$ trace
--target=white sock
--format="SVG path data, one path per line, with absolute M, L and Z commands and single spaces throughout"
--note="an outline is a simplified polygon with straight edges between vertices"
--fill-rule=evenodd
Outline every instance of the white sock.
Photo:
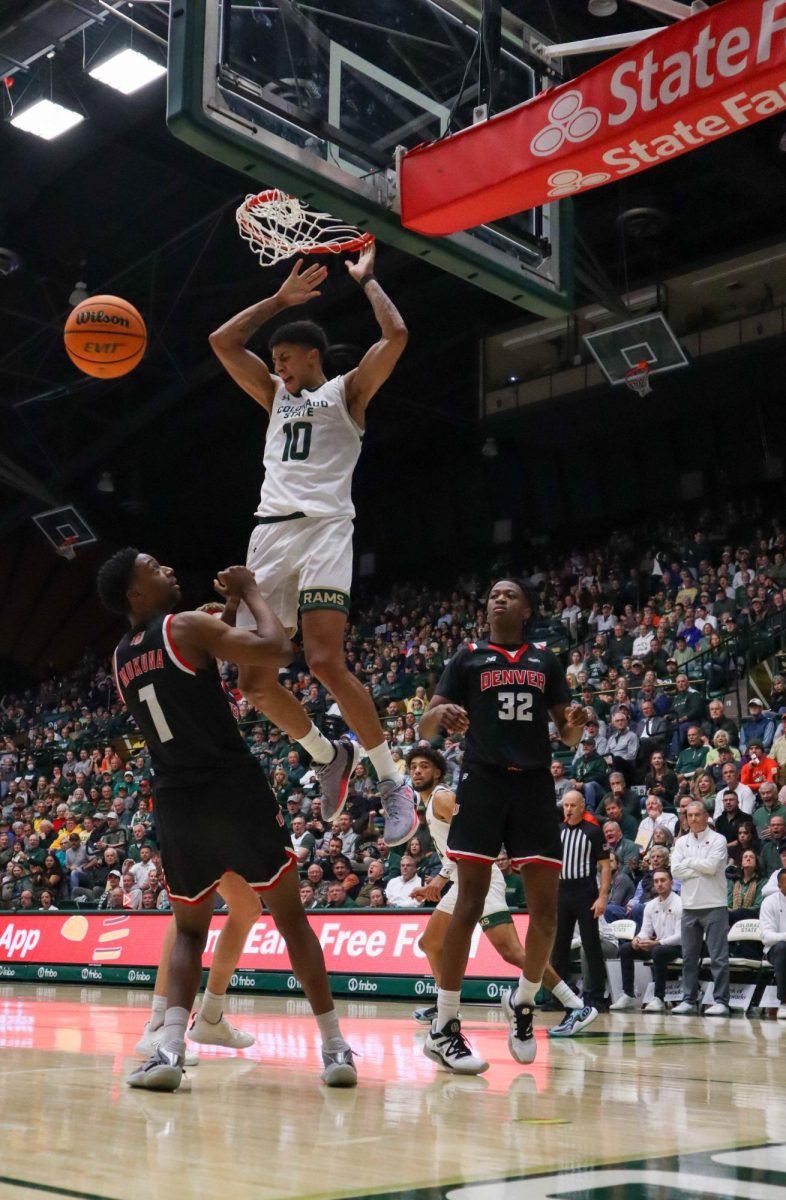
M 300 738 L 296 739 L 317 764 L 325 764 L 331 762 L 335 755 L 335 749 L 332 743 L 318 730 L 316 726 L 312 723 L 311 727 L 307 734 Z
M 152 1001 L 152 1007 L 151 1016 L 149 1022 L 149 1029 L 153 1031 L 157 1030 L 163 1026 L 167 1007 L 167 1000 L 166 996 L 160 996 L 154 993 Z
M 442 1031 L 448 1022 L 459 1017 L 460 991 L 450 991 L 439 987 L 438 993 L 436 1026 L 438 1031 Z
M 335 1009 L 322 1014 L 315 1014 L 323 1045 L 327 1049 L 337 1049 L 347 1044 L 341 1033 L 338 1015 Z
M 572 990 L 568 984 L 563 980 L 554 988 L 552 993 L 554 997 L 568 1009 L 580 1009 L 584 1007 L 583 1002 Z
M 379 779 L 393 781 L 400 784 L 402 778 L 392 757 L 388 743 L 384 740 L 380 745 L 367 751 L 370 760 Z
M 203 997 L 200 1009 L 200 1016 L 210 1023 L 217 1023 L 222 1019 L 225 996 L 215 994 L 206 988 Z
M 181 1053 L 185 1042 L 185 1038 L 189 1015 L 189 1010 L 181 1007 L 167 1008 L 164 1024 L 164 1032 L 161 1042 L 162 1047 Z
M 535 1005 L 535 998 L 541 987 L 542 981 L 534 982 L 526 979 L 522 972 L 513 1000 L 515 1004 L 522 1004 L 531 1007 Z

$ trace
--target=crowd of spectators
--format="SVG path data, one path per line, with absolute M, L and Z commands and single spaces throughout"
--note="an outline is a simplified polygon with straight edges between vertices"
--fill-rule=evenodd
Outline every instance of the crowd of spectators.
M 722 699 L 749 656 L 779 650 L 786 613 L 786 533 L 775 519 L 766 524 L 729 510 L 725 515 L 703 514 L 699 532 L 674 521 L 650 529 L 646 543 L 632 533 L 615 533 L 600 547 L 550 555 L 518 572 L 540 595 L 537 634 L 563 654 L 575 701 L 591 710 L 583 742 L 573 756 L 554 737 L 554 771 L 558 800 L 568 786 L 580 789 L 616 852 L 619 872 L 635 885 L 623 906 L 640 909 L 653 852 L 680 832 L 684 799 L 699 796 L 729 843 L 729 903 L 746 912 L 756 908 L 752 871 L 762 878 L 775 869 L 786 806 L 786 681 L 777 675 L 767 697 L 754 696 L 742 722 L 729 717 Z M 74 906 L 167 910 L 169 903 L 157 845 L 150 761 L 130 717 L 115 696 L 109 665 L 87 654 L 72 672 L 51 677 L 0 702 L 0 906 L 5 909 Z M 241 731 L 274 790 L 298 857 L 306 907 L 415 907 L 411 894 L 438 866 L 425 820 L 408 847 L 387 848 L 374 771 L 365 759 L 354 774 L 347 810 L 331 828 L 322 820 L 320 798 L 306 755 L 238 696 L 232 665 L 222 665 L 222 676 L 238 702 Z M 346 633 L 346 660 L 351 671 L 371 690 L 402 776 L 408 754 L 419 741 L 419 720 L 446 661 L 463 642 L 486 636 L 480 578 L 464 578 L 449 591 L 403 584 L 364 602 Z M 281 680 L 328 735 L 345 730 L 336 703 L 299 659 Z M 463 750 L 459 738 L 436 740 L 448 762 L 449 784 L 457 779 Z M 511 903 L 521 903 L 520 891 L 510 882 Z

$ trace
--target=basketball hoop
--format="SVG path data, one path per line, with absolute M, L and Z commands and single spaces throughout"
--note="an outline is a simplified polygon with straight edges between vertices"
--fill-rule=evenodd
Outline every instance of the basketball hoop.
M 652 392 L 653 390 L 649 381 L 650 369 L 648 362 L 640 362 L 629 369 L 625 374 L 625 383 L 628 388 L 640 396 L 644 396 Z
M 256 195 L 249 195 L 237 210 L 236 217 L 241 237 L 248 242 L 254 254 L 258 256 L 261 266 L 270 266 L 295 254 L 346 253 L 363 249 L 374 241 L 373 235 L 344 224 L 332 215 L 315 211 L 294 197 L 277 189 L 271 189 Z
M 71 561 L 76 558 L 75 544 L 78 540 L 77 535 L 73 535 L 64 539 L 60 545 L 56 547 L 56 552 L 65 559 Z

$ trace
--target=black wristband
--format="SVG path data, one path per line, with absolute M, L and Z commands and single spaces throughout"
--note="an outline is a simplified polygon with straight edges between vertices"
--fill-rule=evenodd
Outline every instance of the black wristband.
M 358 285 L 363 289 L 370 281 L 376 281 L 376 278 L 372 271 L 365 275 L 358 281 Z

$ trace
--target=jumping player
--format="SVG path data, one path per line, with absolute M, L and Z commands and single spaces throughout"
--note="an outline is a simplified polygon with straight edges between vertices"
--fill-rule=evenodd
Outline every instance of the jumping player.
M 437 905 L 420 940 L 420 947 L 426 954 L 438 985 L 442 976 L 443 941 L 457 900 L 456 865 L 447 858 L 447 843 L 451 823 L 456 811 L 456 794 L 441 782 L 447 766 L 440 752 L 428 747 L 417 747 L 408 758 L 408 770 L 415 790 L 426 809 L 427 824 L 442 864 L 440 872 L 414 893 L 413 898 Z M 491 870 L 491 880 L 480 921 L 481 929 L 505 962 L 517 966 L 523 975 L 528 963 L 506 901 L 504 876 L 495 862 Z M 569 1037 L 578 1034 L 597 1018 L 598 1011 L 583 1002 L 548 964 L 543 973 L 544 984 L 570 1011 L 571 1022 L 564 1034 Z M 534 1036 L 520 1044 L 509 1039 L 511 1052 L 518 1062 L 530 1063 L 535 1059 L 536 1047 Z M 415 1010 L 414 1019 L 430 1025 L 437 1015 L 436 1005 Z M 447 882 L 454 884 L 446 894 L 442 894 Z
M 417 829 L 412 790 L 397 771 L 370 694 L 345 666 L 344 643 L 352 570 L 353 506 L 351 496 L 352 475 L 361 450 L 366 408 L 391 374 L 404 349 L 408 334 L 401 316 L 373 275 L 375 248 L 373 244 L 346 266 L 350 276 L 366 294 L 382 334 L 352 371 L 327 380 L 322 364 L 328 341 L 322 328 L 306 320 L 280 325 L 268 341 L 275 374 L 245 346 L 251 335 L 282 311 L 315 298 L 328 273 L 325 267 L 297 262 L 275 295 L 241 312 L 210 335 L 211 347 L 231 376 L 270 416 L 264 452 L 265 477 L 246 559 L 262 595 L 290 634 L 295 630 L 300 611 L 305 655 L 311 671 L 335 697 L 345 720 L 366 749 L 378 777 L 385 819 L 384 840 L 393 847 L 407 841 Z M 247 700 L 310 753 L 321 785 L 323 819 L 333 821 L 345 805 L 349 782 L 360 748 L 346 736 L 333 743 L 323 736 L 292 695 L 280 686 L 275 666 L 245 663 L 238 682 Z M 254 625 L 249 608 L 243 603 L 238 614 L 238 625 Z
M 492 585 L 486 604 L 491 640 L 462 647 L 448 663 L 420 726 L 421 737 L 431 739 L 440 729 L 468 736 L 456 799 L 458 807 L 448 835 L 447 856 L 457 862 L 458 898 L 444 940 L 436 1016 L 424 1046 L 425 1055 L 454 1072 L 472 1074 L 487 1070 L 488 1064 L 474 1054 L 461 1031 L 458 1003 L 473 931 L 482 915 L 491 880 L 492 868 L 503 844 L 521 874 L 530 918 L 525 943 L 525 967 L 515 992 L 506 992 L 501 1003 L 510 1023 L 509 1046 L 519 1061 L 532 1037 L 533 1007 L 549 958 L 556 927 L 558 882 L 562 863 L 560 829 L 553 782 L 550 772 L 549 713 L 566 745 L 577 746 L 587 716 L 583 708 L 570 706 L 570 692 L 556 656 L 524 640 L 536 606 L 527 585 L 503 578 Z
M 273 669 L 291 660 L 291 645 L 282 626 L 260 595 L 253 574 L 244 567 L 231 567 L 219 575 L 217 586 L 221 592 L 242 595 L 254 617 L 257 629 L 233 629 L 203 612 L 172 613 L 182 598 L 173 570 L 134 548 L 125 548 L 104 563 L 98 574 L 98 592 L 106 608 L 127 615 L 131 628 L 114 651 L 114 670 L 117 689 L 147 742 L 156 776 L 156 818 L 163 863 L 177 930 L 169 962 L 167 1005 L 161 1041 L 150 1058 L 128 1077 L 130 1086 L 174 1092 L 183 1078 L 186 1025 L 200 979 L 203 952 L 212 915 L 214 890 L 237 875 L 261 894 L 288 947 L 293 968 L 314 1011 L 323 1041 L 323 1080 L 330 1086 L 354 1086 L 357 1078 L 351 1050 L 341 1035 L 319 943 L 307 920 L 300 900 L 294 853 L 269 786 L 240 735 L 220 683 L 215 658 Z

